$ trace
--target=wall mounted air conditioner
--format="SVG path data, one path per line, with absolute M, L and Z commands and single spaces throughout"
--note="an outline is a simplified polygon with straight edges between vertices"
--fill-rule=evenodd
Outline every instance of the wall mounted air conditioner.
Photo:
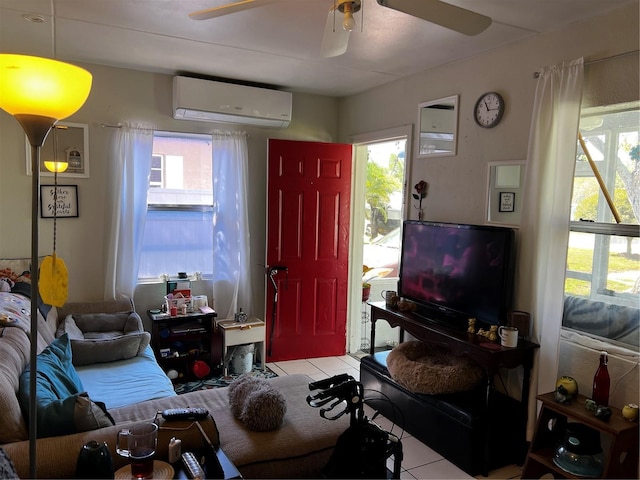
M 278 128 L 286 128 L 291 120 L 292 102 L 292 94 L 288 92 L 180 76 L 175 76 L 173 80 L 173 115 L 174 119 L 242 124 Z

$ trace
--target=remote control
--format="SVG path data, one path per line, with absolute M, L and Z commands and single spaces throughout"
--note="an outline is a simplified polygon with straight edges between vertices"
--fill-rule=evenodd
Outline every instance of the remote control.
M 165 420 L 198 420 L 205 419 L 208 415 L 209 411 L 205 408 L 193 407 L 187 408 L 175 408 L 167 409 L 162 411 L 162 415 Z
M 195 456 L 192 452 L 186 452 L 182 454 L 182 460 L 189 477 L 195 480 L 200 480 L 204 479 L 204 472 L 200 464 L 197 460 Z

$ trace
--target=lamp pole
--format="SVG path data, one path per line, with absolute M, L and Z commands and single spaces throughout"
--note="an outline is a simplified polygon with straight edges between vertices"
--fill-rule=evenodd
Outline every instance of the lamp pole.
M 40 150 L 49 132 L 56 122 L 73 114 L 85 103 L 91 88 L 92 78 L 91 74 L 82 68 L 54 60 L 24 55 L 8 54 L 0 54 L 0 107 L 15 117 L 22 127 L 31 145 L 32 174 L 31 261 L 30 361 L 29 408 L 29 452 L 30 478 L 37 478 L 37 392 L 36 392 L 38 341 L 38 277 L 39 273 L 38 250 L 38 213 L 40 194 Z

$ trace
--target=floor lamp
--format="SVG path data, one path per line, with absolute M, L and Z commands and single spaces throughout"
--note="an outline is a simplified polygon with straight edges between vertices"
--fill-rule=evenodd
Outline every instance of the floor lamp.
M 47 58 L 11 54 L 0 54 L 0 108 L 15 117 L 25 132 L 31 146 L 32 184 L 32 192 L 31 277 L 30 352 L 30 402 L 29 406 L 30 478 L 37 478 L 37 421 L 36 385 L 38 312 L 38 213 L 40 194 L 40 151 L 49 132 L 56 122 L 73 114 L 85 103 L 91 88 L 92 78 L 90 73 L 79 67 Z

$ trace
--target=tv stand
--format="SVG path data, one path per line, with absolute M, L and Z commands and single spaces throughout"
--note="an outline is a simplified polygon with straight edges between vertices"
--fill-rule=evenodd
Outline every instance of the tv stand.
M 540 346 L 532 342 L 520 339 L 517 348 L 505 348 L 483 337 L 429 322 L 412 312 L 402 312 L 396 308 L 387 308 L 384 302 L 371 302 L 371 337 L 370 356 L 362 360 L 361 367 L 361 380 L 367 389 L 366 381 L 372 381 L 371 390 L 387 389 L 385 395 L 392 395 L 391 401 L 398 405 L 403 404 L 412 412 L 402 412 L 404 417 L 411 419 L 403 428 L 420 439 L 417 430 L 424 429 L 426 436 L 436 435 L 431 447 L 438 450 L 447 458 L 447 452 L 455 456 L 461 448 L 447 450 L 442 444 L 442 436 L 437 437 L 437 431 L 442 432 L 448 428 L 448 418 L 454 423 L 463 417 L 470 419 L 467 426 L 470 445 L 481 451 L 478 459 L 471 460 L 461 459 L 452 460 L 469 473 L 478 467 L 484 475 L 488 475 L 494 439 L 505 435 L 513 437 L 499 440 L 507 442 L 517 450 L 518 463 L 522 462 L 526 453 L 526 430 L 530 376 L 535 349 Z M 394 383 L 384 365 L 380 365 L 380 358 L 375 359 L 375 334 L 377 320 L 386 320 L 391 327 L 400 326 L 400 342 L 404 341 L 405 330 L 420 341 L 445 347 L 455 355 L 465 356 L 476 362 L 486 372 L 486 382 L 475 391 L 457 398 L 417 394 L 410 392 Z M 523 367 L 522 393 L 519 400 L 510 398 L 494 389 L 494 377 L 501 368 L 514 368 Z M 420 409 L 429 409 L 434 424 L 419 426 L 414 413 L 419 414 L 428 411 Z M 497 432 L 503 423 L 509 423 L 513 430 Z M 475 395 L 479 401 L 469 406 L 469 399 Z M 509 415 L 508 419 L 495 418 L 496 415 Z M 455 413 L 442 413 L 439 409 L 446 404 L 442 409 Z M 411 432 L 412 427 L 416 429 L 416 433 Z

